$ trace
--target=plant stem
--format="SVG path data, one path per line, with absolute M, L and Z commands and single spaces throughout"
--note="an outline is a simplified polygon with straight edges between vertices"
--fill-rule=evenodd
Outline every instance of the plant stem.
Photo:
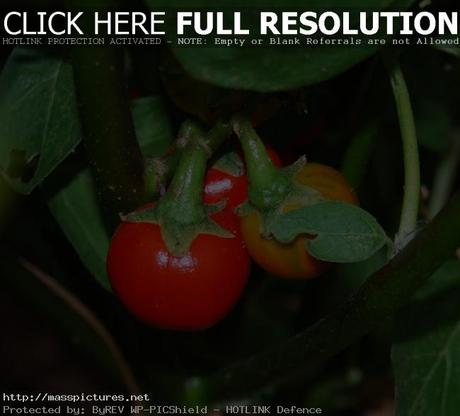
M 240 140 L 243 150 L 246 162 L 249 182 L 249 199 L 252 204 L 262 211 L 269 208 L 270 202 L 272 198 L 266 198 L 273 188 L 283 189 L 289 185 L 285 183 L 286 179 L 279 174 L 279 170 L 276 168 L 268 155 L 264 144 L 256 132 L 249 120 L 237 117 L 233 121 L 235 131 Z M 279 183 L 279 186 L 274 185 Z
M 178 138 L 173 146 L 164 157 L 153 158 L 148 161 L 153 171 L 150 176 L 157 182 L 154 186 L 158 194 L 159 189 L 165 187 L 171 178 L 179 162 L 182 152 L 186 147 L 190 139 L 190 125 L 182 125 Z M 213 154 L 223 142 L 229 138 L 232 132 L 232 128 L 229 123 L 219 122 L 214 125 L 214 126 L 206 135 L 201 143 L 207 151 L 208 154 Z
M 390 79 L 396 104 L 400 126 L 403 145 L 404 165 L 405 174 L 404 181 L 404 196 L 397 240 L 403 240 L 416 229 L 420 202 L 420 166 L 415 122 L 412 109 L 409 92 L 400 66 L 396 57 L 385 57 L 385 62 Z
M 205 209 L 202 199 L 203 185 L 206 169 L 206 163 L 208 155 L 205 149 L 198 145 L 189 145 L 182 155 L 179 164 L 166 194 L 160 200 L 158 204 L 160 210 L 163 206 L 169 218 L 173 218 L 184 223 L 194 223 L 199 222 L 202 217 L 206 215 Z
M 73 48 L 72 57 L 77 94 L 80 110 L 83 129 L 83 141 L 86 148 L 87 158 L 92 166 L 98 189 L 99 194 L 106 212 L 116 216 L 120 213 L 132 210 L 147 200 L 144 177 L 144 161 L 134 131 L 134 126 L 126 94 L 123 76 L 122 51 L 105 47 L 89 48 Z
M 254 129 L 250 121 L 245 119 L 236 119 L 235 124 L 235 130 L 240 140 L 246 160 L 249 179 L 255 186 L 262 187 L 270 186 L 272 177 L 276 175 L 276 169 L 273 164 L 268 155 L 265 147 L 262 141 Z
M 246 397 L 297 372 L 312 372 L 332 357 L 372 330 L 386 324 L 391 320 L 398 308 L 405 304 L 420 286 L 424 284 L 438 267 L 446 260 L 454 256 L 460 243 L 460 194 L 458 192 L 441 213 L 398 254 L 386 265 L 371 276 L 351 299 L 309 328 L 279 345 L 251 358 L 242 361 L 211 376 L 208 381 L 208 390 L 211 398 L 218 400 Z
M 99 46 L 85 47 L 77 46 L 70 49 L 77 95 L 82 125 L 83 138 L 88 160 L 92 167 L 102 207 L 110 223 L 117 222 L 119 213 L 131 211 L 147 201 L 149 191 L 146 186 L 144 160 L 136 136 L 124 78 L 124 50 L 116 47 Z M 117 8 L 118 1 L 103 0 L 88 8 L 88 3 L 82 0 L 66 0 L 67 7 L 71 10 L 85 10 L 81 23 L 88 36 L 93 32 L 92 11 L 106 12 Z
M 188 121 L 182 125 L 175 153 L 180 152 L 180 156 L 177 167 L 167 193 L 160 201 L 159 205 L 167 206 L 170 215 L 177 218 L 179 220 L 192 223 L 197 221 L 205 214 L 204 207 L 202 200 L 203 186 L 206 169 L 206 162 L 220 146 L 231 134 L 231 124 L 217 123 L 206 135 L 194 122 Z

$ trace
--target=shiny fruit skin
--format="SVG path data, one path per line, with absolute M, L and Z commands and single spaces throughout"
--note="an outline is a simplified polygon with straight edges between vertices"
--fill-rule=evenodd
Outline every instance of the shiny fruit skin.
M 205 204 L 216 204 L 224 200 L 226 201 L 225 211 L 226 210 L 232 211 L 246 200 L 248 195 L 248 180 L 246 175 L 234 176 L 229 173 L 211 167 L 206 174 L 204 192 L 204 200 Z
M 210 235 L 201 234 L 196 237 L 186 255 L 178 257 L 171 255 L 163 241 L 159 225 L 150 223 L 122 223 L 117 229 L 110 246 L 107 262 L 107 268 L 112 288 L 126 307 L 134 316 L 148 324 L 163 329 L 193 331 L 209 328 L 225 317 L 237 302 L 246 284 L 250 269 L 250 261 L 242 240 L 239 235 L 228 239 Z M 223 227 L 230 230 L 237 229 L 234 217 L 222 214 L 213 218 Z
M 216 204 L 223 200 L 227 201 L 225 211 L 234 211 L 234 209 L 246 201 L 248 197 L 248 179 L 246 175 L 234 176 L 215 168 L 211 167 L 206 174 L 204 192 L 204 202 L 207 204 Z M 278 167 L 283 166 L 280 158 L 276 151 L 267 146 L 267 152 L 274 165 Z
M 295 279 L 307 279 L 315 277 L 327 270 L 329 264 L 316 259 L 307 252 L 305 245 L 306 236 L 300 236 L 290 244 L 283 244 L 271 239 L 265 239 L 260 234 L 261 223 L 259 214 L 254 212 L 241 218 L 241 232 L 247 248 L 254 261 L 271 274 L 282 278 Z M 328 166 L 315 163 L 309 163 L 297 175 L 296 180 L 319 191 L 326 199 L 340 201 L 358 205 L 358 199 L 353 190 L 341 173 Z M 289 210 L 299 208 L 290 206 Z

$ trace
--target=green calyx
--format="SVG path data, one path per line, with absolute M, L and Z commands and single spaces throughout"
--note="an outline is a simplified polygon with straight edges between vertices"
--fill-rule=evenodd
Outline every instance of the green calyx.
M 224 208 L 225 204 L 205 206 L 202 199 L 204 178 L 208 159 L 221 143 L 228 138 L 231 132 L 228 126 L 220 124 L 215 126 L 207 135 L 196 125 L 191 122 L 186 122 L 180 132 L 186 131 L 188 136 L 187 143 L 183 148 L 177 169 L 167 191 L 155 206 L 131 213 L 122 219 L 127 222 L 142 222 L 158 224 L 160 226 L 163 239 L 168 249 L 173 255 L 180 256 L 184 255 L 188 252 L 193 241 L 199 234 L 206 234 L 218 236 L 222 238 L 232 238 L 233 234 L 222 228 L 209 217 Z
M 238 214 L 244 216 L 257 211 L 261 218 L 262 229 L 260 230 L 262 235 L 267 238 L 271 238 L 273 225 L 288 209 L 314 204 L 324 200 L 323 196 L 316 190 L 300 183 L 295 179 L 306 164 L 306 156 L 302 157 L 290 166 L 280 169 L 274 166 L 268 155 L 264 145 L 249 121 L 236 116 L 233 122 L 234 130 L 241 142 L 246 160 L 249 182 L 248 201 L 238 208 Z

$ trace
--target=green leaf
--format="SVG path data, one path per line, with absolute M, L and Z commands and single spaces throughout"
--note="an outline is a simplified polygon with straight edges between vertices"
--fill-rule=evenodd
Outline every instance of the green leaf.
M 157 157 L 163 155 L 172 142 L 174 134 L 168 117 L 165 110 L 165 106 L 162 96 L 150 96 L 137 99 L 132 102 L 132 110 L 135 126 L 137 138 L 141 144 L 144 154 L 153 157 Z
M 77 111 L 71 66 L 60 57 L 45 53 L 41 50 L 17 48 L 12 53 L 5 66 L 0 78 L 0 171 L 17 191 L 28 194 L 40 183 L 74 150 L 80 139 L 80 128 Z
M 272 227 L 271 232 L 277 240 L 283 243 L 291 243 L 299 234 L 308 234 L 316 237 L 311 240 L 307 239 L 306 243 L 309 253 L 320 260 L 339 263 L 359 262 L 369 258 L 385 245 L 388 239 L 383 229 L 369 213 L 356 206 L 336 201 L 327 201 L 304 207 L 287 213 L 279 217 Z
M 49 208 L 86 267 L 103 287 L 109 290 L 110 286 L 106 272 L 106 258 L 110 241 L 110 237 L 99 209 L 95 186 L 89 169 L 85 169 L 76 175 L 49 200 Z M 143 152 L 154 156 L 162 154 L 167 147 L 173 142 L 172 130 L 161 97 L 149 97 L 137 101 L 133 104 L 134 108 L 133 114 L 138 137 Z
M 241 47 L 213 47 L 213 40 L 209 38 L 205 47 L 194 47 L 172 46 L 173 52 L 183 66 L 194 78 L 223 87 L 267 92 L 285 90 L 318 83 L 329 79 L 347 70 L 370 56 L 378 50 L 377 46 L 360 45 L 356 46 L 307 46 L 287 47 L 283 46 Z M 294 0 L 275 1 L 271 0 L 262 0 L 252 1 L 248 10 L 247 3 L 236 4 L 233 0 L 219 1 L 219 10 L 225 10 L 228 16 L 233 10 L 242 12 L 242 19 L 256 16 L 259 10 L 275 10 L 324 11 L 325 7 L 323 0 L 302 1 Z M 170 7 L 185 8 L 193 7 L 208 10 L 217 10 L 214 1 L 208 0 L 195 1 L 183 0 L 175 0 L 168 2 L 153 0 L 144 0 L 152 9 L 157 10 L 163 5 Z M 389 8 L 397 10 L 404 10 L 412 4 L 414 0 L 367 0 L 364 5 L 366 10 L 378 11 Z M 363 2 L 359 0 L 347 1 L 346 10 L 354 11 L 363 10 Z M 327 3 L 327 10 L 343 11 L 344 7 L 342 0 L 333 0 Z M 177 32 L 172 26 L 167 32 L 171 36 Z M 173 46 L 176 39 L 170 39 Z M 250 22 L 245 25 L 251 27 Z
M 48 201 L 49 208 L 54 217 L 78 254 L 80 258 L 90 272 L 106 290 L 110 288 L 107 278 L 105 265 L 110 239 L 99 208 L 92 176 L 89 169 L 85 169 L 77 175 L 62 189 Z
M 396 398 L 397 414 L 406 416 L 457 415 L 460 407 L 460 350 L 460 261 L 451 261 L 442 266 L 432 277 L 425 287 L 416 295 L 411 304 L 402 310 L 396 320 L 397 324 L 395 340 L 392 351 L 392 357 L 396 386 Z

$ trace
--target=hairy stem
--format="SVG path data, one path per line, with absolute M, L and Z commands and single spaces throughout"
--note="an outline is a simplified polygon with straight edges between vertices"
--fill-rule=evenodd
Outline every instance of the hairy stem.
M 208 381 L 208 388 L 211 399 L 229 399 L 248 395 L 255 392 L 299 371 L 308 372 L 316 369 L 330 358 L 361 338 L 365 334 L 389 322 L 399 307 L 406 303 L 418 288 L 425 283 L 437 268 L 446 260 L 454 256 L 460 242 L 460 193 L 457 193 L 441 213 L 398 254 L 385 266 L 370 277 L 352 298 L 312 326 L 294 337 L 275 347 L 214 374 Z

